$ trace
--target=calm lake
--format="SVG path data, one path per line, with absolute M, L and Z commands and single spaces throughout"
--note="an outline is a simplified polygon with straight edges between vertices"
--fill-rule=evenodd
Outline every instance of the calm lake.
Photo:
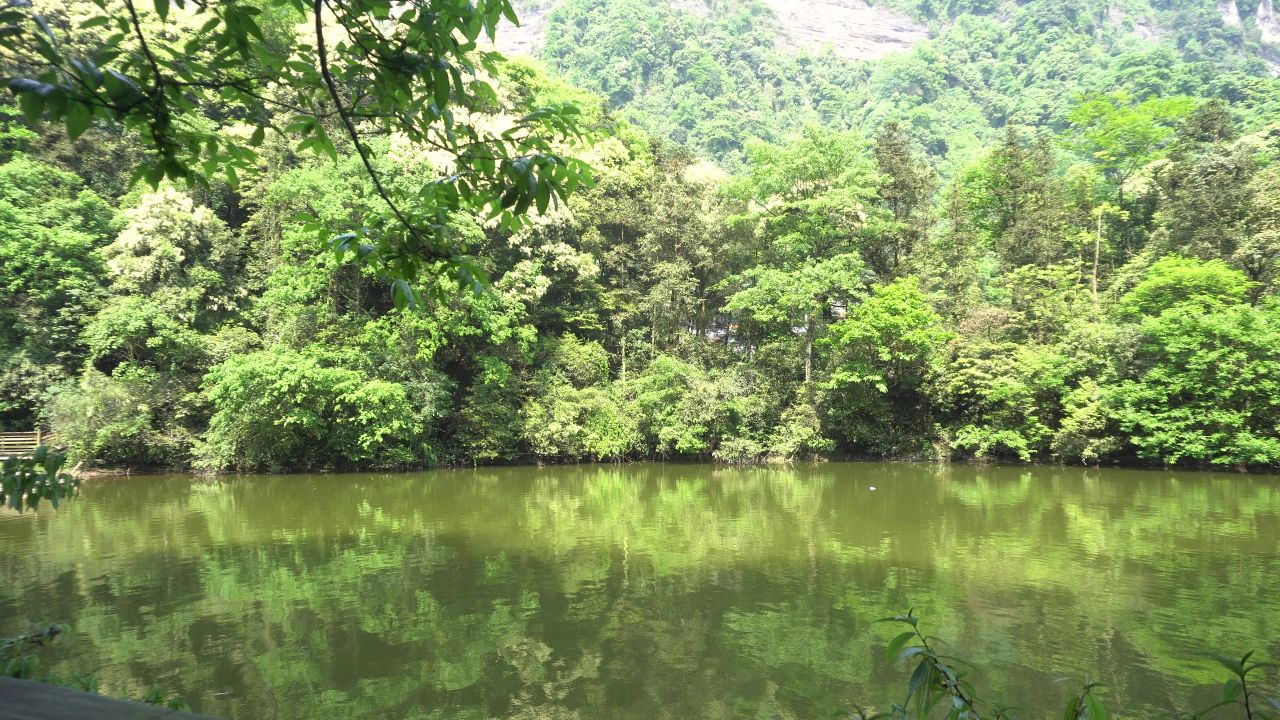
M 1115 714 L 1150 719 L 1216 696 L 1223 675 L 1205 653 L 1258 651 L 1280 660 L 1280 477 L 1178 472 L 878 464 L 827 464 L 744 471 L 690 464 L 460 470 L 407 474 L 107 478 L 87 482 L 81 497 L 56 512 L 0 515 L 0 634 L 14 634 L 32 621 L 69 623 L 49 669 L 61 674 L 96 673 L 104 693 L 139 696 L 152 686 L 180 692 L 197 711 L 230 718 L 825 718 L 855 703 L 883 708 L 904 693 L 909 671 L 883 660 L 883 647 L 900 628 L 873 621 L 914 607 L 928 628 L 981 668 L 977 681 L 1028 717 L 1057 717 L 1074 684 L 1054 681 L 1090 673 L 1109 686 L 1103 696 Z

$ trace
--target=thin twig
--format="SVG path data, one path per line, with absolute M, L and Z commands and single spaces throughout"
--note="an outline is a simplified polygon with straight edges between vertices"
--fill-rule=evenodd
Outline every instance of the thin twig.
M 161 92 L 164 80 L 157 61 L 150 48 L 141 29 L 140 20 L 132 0 L 123 0 L 130 15 L 132 27 L 140 46 L 141 51 L 151 67 L 154 76 L 153 83 L 155 92 Z
M 323 11 L 326 0 L 314 0 L 314 21 L 317 43 L 317 52 L 321 74 L 336 109 L 377 192 L 398 220 L 414 238 L 424 245 L 433 257 L 444 259 L 446 256 L 438 251 L 420 235 L 416 227 L 407 219 L 385 188 L 369 157 L 369 152 L 362 142 L 353 120 L 344 106 L 338 89 L 330 70 L 323 28 Z

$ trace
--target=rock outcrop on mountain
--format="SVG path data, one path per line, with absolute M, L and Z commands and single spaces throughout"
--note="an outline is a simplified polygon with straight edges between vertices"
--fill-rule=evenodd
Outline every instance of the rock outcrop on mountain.
M 1216 4 L 1218 12 L 1222 17 L 1225 24 L 1229 26 L 1240 27 L 1242 23 L 1238 7 L 1236 0 L 1217 0 Z
M 909 50 L 912 46 L 928 37 L 928 31 L 906 16 L 884 7 L 874 6 L 863 0 L 765 0 L 779 22 L 779 44 L 784 48 L 819 50 L 828 46 L 838 55 L 852 59 L 876 59 L 891 53 Z M 499 32 L 497 47 L 505 53 L 516 55 L 536 55 L 544 45 L 549 17 L 559 0 L 524 0 L 515 4 L 521 20 L 519 27 L 504 23 Z M 668 0 L 673 8 L 705 17 L 712 11 L 703 0 Z
M 765 0 L 779 20 L 783 43 L 792 47 L 805 47 L 813 49 L 829 46 L 839 55 L 853 59 L 876 59 L 891 53 L 909 50 L 915 44 L 928 38 L 927 30 L 913 22 L 910 18 L 883 7 L 873 6 L 862 0 L 811 0 L 807 2 L 796 2 L 792 0 Z
M 1261 0 L 1255 16 L 1256 24 L 1261 34 L 1261 40 L 1265 43 L 1280 46 L 1280 16 L 1276 12 L 1273 0 Z
M 549 17 L 558 0 L 521 0 L 513 3 L 520 19 L 520 25 L 516 26 L 504 20 L 500 25 L 497 35 L 497 48 L 505 54 L 535 56 L 540 52 L 545 43 Z

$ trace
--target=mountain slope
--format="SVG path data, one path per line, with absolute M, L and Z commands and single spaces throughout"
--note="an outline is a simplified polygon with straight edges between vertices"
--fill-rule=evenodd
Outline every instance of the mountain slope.
M 530 0 L 519 6 L 526 23 L 504 42 L 509 50 L 535 53 L 569 81 L 603 94 L 617 111 L 652 133 L 690 146 L 732 168 L 751 138 L 775 140 L 810 123 L 868 131 L 890 119 L 901 121 L 945 168 L 965 159 L 1009 123 L 1060 130 L 1080 96 L 1122 90 L 1139 99 L 1157 93 L 1225 98 L 1248 126 L 1280 113 L 1280 86 L 1275 77 L 1275 39 L 1280 36 L 1273 0 L 1031 0 L 1022 4 L 993 0 L 894 0 L 874 7 L 855 0 Z

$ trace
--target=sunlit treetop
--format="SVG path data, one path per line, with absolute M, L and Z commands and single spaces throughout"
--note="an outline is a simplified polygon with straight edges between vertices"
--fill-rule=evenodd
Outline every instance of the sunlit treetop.
M 449 216 L 462 211 L 482 215 L 513 231 L 533 208 L 543 211 L 591 179 L 586 164 L 561 154 L 568 143 L 583 138 L 578 109 L 570 104 L 524 110 L 500 125 L 478 121 L 482 114 L 501 111 L 498 95 L 488 79 L 496 77 L 501 56 L 488 49 L 501 19 L 517 21 L 509 0 L 156 0 L 97 0 L 40 7 L 27 0 L 11 0 L 0 14 L 0 38 L 11 50 L 3 61 L 7 83 L 29 121 L 61 122 L 74 140 L 96 122 L 120 124 L 150 151 L 133 178 L 157 185 L 166 179 L 200 186 L 221 175 L 233 186 L 258 164 L 256 151 L 270 131 L 295 142 L 298 150 L 336 157 L 341 148 L 355 151 L 385 208 L 357 228 L 326 228 L 314 219 L 301 217 L 341 255 L 365 261 L 393 281 L 397 304 L 412 304 L 417 299 L 410 283 L 426 272 L 446 271 L 468 285 L 483 283 L 483 273 L 459 252 L 449 233 Z M 422 184 L 396 182 L 378 156 L 379 136 L 403 140 L 430 151 L 440 171 Z

